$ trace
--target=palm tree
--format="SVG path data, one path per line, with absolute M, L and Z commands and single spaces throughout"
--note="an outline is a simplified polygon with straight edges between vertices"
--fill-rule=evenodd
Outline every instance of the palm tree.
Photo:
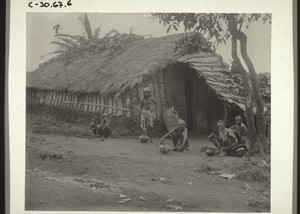
M 92 28 L 88 17 L 86 13 L 84 16 L 78 18 L 81 22 L 84 29 L 84 35 L 82 36 L 77 35 L 75 36 L 67 34 L 62 34 L 58 33 L 59 25 L 55 25 L 53 28 L 55 31 L 55 37 L 57 37 L 57 41 L 52 41 L 51 44 L 54 44 L 58 45 L 60 50 L 44 55 L 44 56 L 52 54 L 63 54 L 67 52 L 69 53 L 72 52 L 77 52 L 81 53 L 88 49 L 90 45 L 98 45 L 102 41 L 104 42 L 103 38 L 105 38 L 113 36 L 120 33 L 118 31 L 114 29 L 109 32 L 106 34 L 101 38 L 98 36 L 100 36 L 101 26 L 95 28 L 92 32 Z

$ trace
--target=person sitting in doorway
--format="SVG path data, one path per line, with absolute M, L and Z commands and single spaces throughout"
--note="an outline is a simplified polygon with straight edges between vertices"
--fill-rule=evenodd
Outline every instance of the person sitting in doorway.
M 183 152 L 184 150 L 189 151 L 189 143 L 187 138 L 188 130 L 187 130 L 185 121 L 181 119 L 179 119 L 178 124 L 178 126 L 173 129 L 162 137 L 160 141 L 160 143 L 161 145 L 165 138 L 170 137 L 171 137 L 174 147 L 173 151 L 178 151 Z
M 213 133 L 210 134 L 208 138 L 211 142 L 212 144 L 216 146 L 218 150 L 215 154 L 220 154 L 223 156 L 228 156 L 226 155 L 233 156 L 241 156 L 245 154 L 247 150 L 247 148 L 245 144 L 239 142 L 234 131 L 230 129 L 225 127 L 225 123 L 223 120 L 219 120 L 217 124 L 219 136 Z
M 101 138 L 101 139 L 103 142 L 104 138 L 110 138 L 112 133 L 111 124 L 110 120 L 108 116 L 109 116 L 108 114 L 104 114 L 103 117 L 102 121 L 100 123 L 97 127 L 97 130 L 98 138 L 102 137 Z

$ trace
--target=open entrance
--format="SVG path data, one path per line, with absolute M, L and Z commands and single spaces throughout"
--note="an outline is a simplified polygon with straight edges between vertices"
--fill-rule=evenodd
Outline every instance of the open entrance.
M 199 77 L 199 75 L 196 70 L 191 69 L 191 70 L 185 72 L 185 101 L 186 107 L 187 125 L 189 130 L 194 132 L 201 133 L 206 133 L 212 131 L 216 131 L 217 127 L 217 121 L 223 119 L 224 119 L 226 113 L 225 104 L 219 99 L 214 90 L 209 87 L 203 77 Z
M 186 107 L 187 125 L 189 130 L 193 130 L 194 128 L 194 119 L 193 115 L 194 109 L 193 110 L 194 102 L 194 96 L 196 88 L 196 81 L 198 77 L 198 75 L 195 71 L 189 70 L 191 71 L 185 72 L 185 101 Z

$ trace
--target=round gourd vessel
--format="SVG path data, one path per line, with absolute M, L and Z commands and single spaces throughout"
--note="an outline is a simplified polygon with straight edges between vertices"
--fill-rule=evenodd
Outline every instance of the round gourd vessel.
M 159 150 L 160 152 L 165 154 L 166 153 L 170 152 L 171 151 L 171 147 L 166 143 L 162 143 L 159 147 Z
M 206 154 L 209 156 L 213 156 L 215 154 L 215 150 L 211 148 L 209 148 L 206 150 Z
M 142 133 L 139 137 L 139 141 L 142 143 L 147 143 L 149 140 L 149 138 L 146 133 Z

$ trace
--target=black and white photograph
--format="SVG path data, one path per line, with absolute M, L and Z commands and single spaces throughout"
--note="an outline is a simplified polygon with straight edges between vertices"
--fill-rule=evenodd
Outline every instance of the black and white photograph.
M 296 100 L 296 57 L 294 39 L 293 0 L 256 0 L 250 1 L 230 0 L 174 0 L 170 1 L 152 0 L 88 0 L 30 0 L 26 1 L 10 0 L 7 10 L 6 91 L 5 175 L 6 213 L 16 214 L 127 213 L 261 213 L 283 214 L 297 213 L 297 165 Z
M 106 211 L 155 212 L 270 212 L 271 194 L 271 45 L 272 13 L 58 13 L 36 12 L 26 14 L 26 140 L 25 211 Z

